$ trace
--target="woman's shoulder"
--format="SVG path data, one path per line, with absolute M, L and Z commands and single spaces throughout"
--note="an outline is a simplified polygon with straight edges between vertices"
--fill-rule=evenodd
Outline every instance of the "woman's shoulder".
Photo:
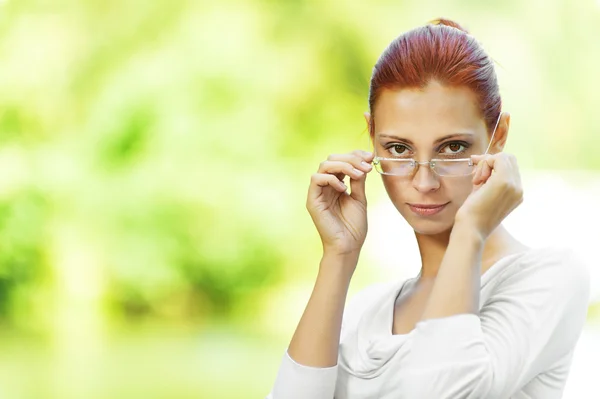
M 492 294 L 497 293 L 517 293 L 521 292 L 525 295 L 529 292 L 544 292 L 556 295 L 581 296 L 582 300 L 589 296 L 590 286 L 590 273 L 589 268 L 577 252 L 571 248 L 563 246 L 546 246 L 544 247 L 530 248 L 507 265 L 497 277 Z
M 571 248 L 564 246 L 544 246 L 546 247 L 531 248 L 522 255 L 515 264 L 516 268 L 515 273 L 531 274 L 534 273 L 543 273 L 549 277 L 553 276 L 561 281 L 566 278 L 568 282 L 581 283 L 585 283 L 589 282 L 590 273 L 586 264 L 577 252 Z
M 481 314 L 482 322 L 486 322 L 486 331 L 512 331 L 540 342 L 546 342 L 552 353 L 567 354 L 575 345 L 584 325 L 590 298 L 590 275 L 587 265 L 576 251 L 570 248 L 558 246 L 530 249 L 512 263 L 503 277 L 483 299 Z

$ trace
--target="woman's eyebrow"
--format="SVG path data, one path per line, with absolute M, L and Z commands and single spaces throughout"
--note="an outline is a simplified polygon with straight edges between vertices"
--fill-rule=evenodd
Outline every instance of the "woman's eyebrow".
M 379 134 L 379 137 L 382 138 L 388 138 L 396 140 L 405 142 L 412 145 L 413 143 L 411 140 L 397 136 L 385 134 Z
M 435 140 L 434 143 L 435 144 L 442 142 L 449 139 L 461 137 L 462 138 L 473 138 L 475 134 L 469 133 L 453 133 L 455 134 L 450 134 L 442 137 Z M 394 139 L 396 140 L 405 142 L 412 145 L 414 144 L 411 140 L 397 136 L 386 134 L 380 134 L 379 137 L 383 138 L 387 138 Z
M 440 138 L 435 141 L 434 144 L 436 144 L 449 139 L 458 138 L 470 138 L 472 139 L 475 135 L 471 133 L 465 133 L 456 133 L 447 135 Z

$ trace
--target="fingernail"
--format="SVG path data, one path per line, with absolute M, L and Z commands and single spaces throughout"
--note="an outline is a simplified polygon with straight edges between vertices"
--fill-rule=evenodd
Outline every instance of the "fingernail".
M 356 175 L 361 176 L 365 173 L 355 168 L 353 168 L 353 171 Z
M 372 167 L 372 165 L 364 161 L 362 161 L 361 164 L 362 166 L 370 168 Z

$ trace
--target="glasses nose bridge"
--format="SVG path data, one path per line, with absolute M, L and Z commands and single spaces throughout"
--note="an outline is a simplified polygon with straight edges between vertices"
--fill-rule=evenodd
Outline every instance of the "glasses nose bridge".
M 428 165 L 430 170 L 435 174 L 435 172 L 434 167 L 435 163 L 433 160 L 423 161 L 420 162 L 413 159 L 412 161 L 413 163 L 413 175 L 415 175 L 420 167 L 420 165 Z

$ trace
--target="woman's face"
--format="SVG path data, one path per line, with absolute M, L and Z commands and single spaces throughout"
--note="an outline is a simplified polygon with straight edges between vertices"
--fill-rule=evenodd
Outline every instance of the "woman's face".
M 471 90 L 465 87 L 446 87 L 434 81 L 422 89 L 382 90 L 374 108 L 375 128 L 371 135 L 376 155 L 385 158 L 408 157 L 420 162 L 428 161 L 434 158 L 469 158 L 471 154 L 483 154 L 490 143 L 485 122 L 478 108 L 475 95 Z M 472 191 L 472 175 L 456 177 L 440 177 L 425 164 L 419 166 L 415 173 L 409 177 L 382 175 L 383 183 L 390 198 L 397 209 L 417 233 L 426 234 L 437 234 L 445 232 L 452 228 L 456 212 Z M 502 149 L 508 129 L 508 115 L 502 117 L 494 137 L 494 146 L 489 152 L 494 153 Z M 425 211 L 413 205 L 444 205 L 442 209 Z

